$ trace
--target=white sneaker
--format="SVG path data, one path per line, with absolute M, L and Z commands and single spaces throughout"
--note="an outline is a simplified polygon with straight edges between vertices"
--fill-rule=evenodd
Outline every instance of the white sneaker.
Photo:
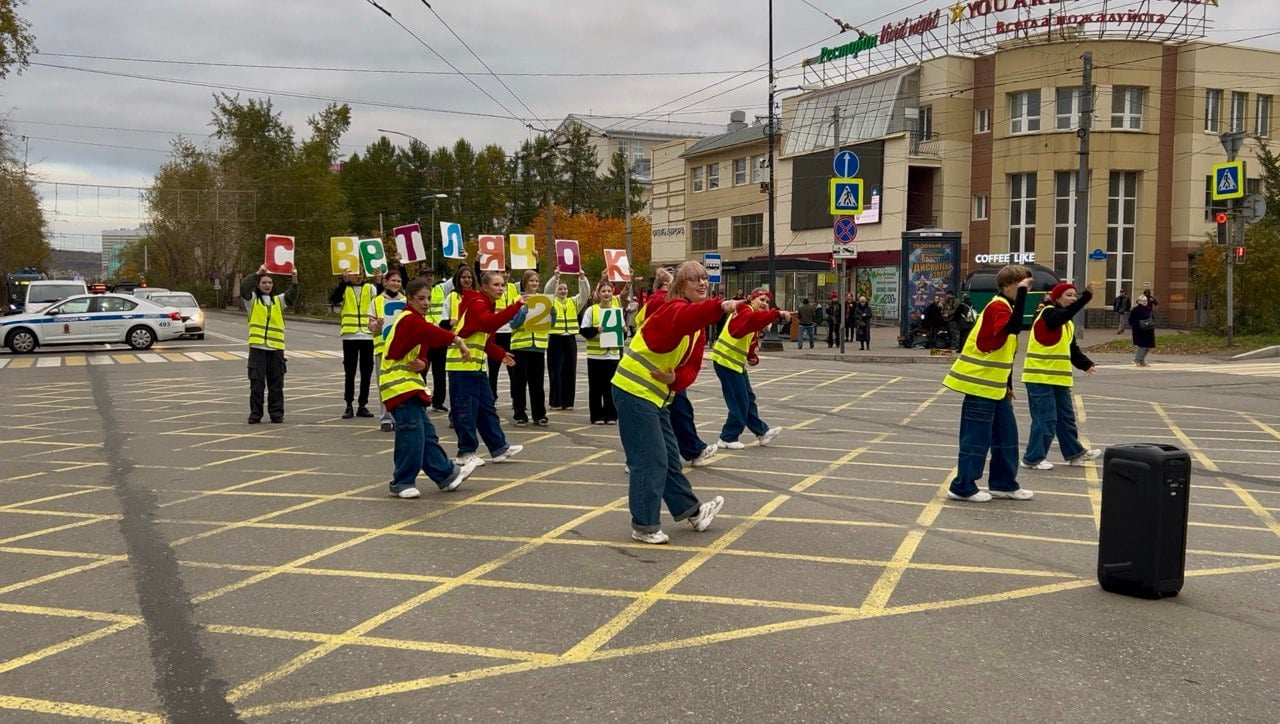
M 785 427 L 769 427 L 764 434 L 758 436 L 758 444 L 761 446 L 766 446 L 776 438 L 780 433 L 786 429 Z
M 1025 461 L 1020 460 L 1019 463 L 1020 467 L 1030 469 L 1045 470 L 1049 470 L 1053 469 L 1054 465 L 1046 460 L 1042 460 L 1034 465 L 1026 463 Z
M 474 463 L 474 467 L 479 467 L 485 464 L 484 460 L 474 453 L 470 453 L 454 458 L 450 460 L 456 465 L 463 466 Z
M 705 531 L 723 506 L 724 500 L 722 496 L 716 496 L 716 497 L 700 506 L 698 514 L 687 519 L 696 532 L 700 532 Z
M 457 476 L 445 487 L 441 491 L 448 492 L 455 491 L 462 483 L 467 478 L 479 467 L 484 463 L 480 458 L 476 457 L 461 466 Z
M 669 536 L 661 530 L 650 533 L 643 532 L 633 529 L 632 534 L 633 539 L 644 543 L 655 544 L 665 544 L 669 542 Z
M 719 450 L 719 443 L 712 443 L 704 448 L 704 450 L 693 460 L 688 463 L 693 467 L 699 467 L 708 465 L 711 461 L 711 457 Z
M 739 441 L 731 441 L 719 440 L 717 444 L 719 448 L 738 450 L 745 448 L 745 444 Z
M 1091 449 L 1068 461 L 1068 464 L 1072 466 L 1084 466 L 1086 462 L 1095 460 L 1102 456 L 1103 451 L 1099 449 Z
M 1034 493 L 1024 488 L 1020 488 L 1015 490 L 989 490 L 989 497 L 996 498 L 1018 500 L 1029 500 L 1034 497 Z
M 405 499 L 415 499 L 420 497 L 420 491 L 415 487 L 408 487 L 396 493 L 391 494 L 395 497 Z
M 947 494 L 947 499 L 966 502 L 989 502 L 992 498 L 992 494 L 984 490 L 980 490 L 974 494 L 969 496 L 961 496 L 950 491 Z
M 509 445 L 506 449 L 500 453 L 492 457 L 492 462 L 497 463 L 503 462 L 514 456 L 519 454 L 523 449 L 523 445 Z
M 624 473 L 628 474 L 630 473 L 630 469 L 629 465 L 624 463 Z

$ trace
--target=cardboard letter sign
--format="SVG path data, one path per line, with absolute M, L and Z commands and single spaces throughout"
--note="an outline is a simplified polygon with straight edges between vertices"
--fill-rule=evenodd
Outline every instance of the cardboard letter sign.
M 526 302 L 528 311 L 524 322 L 521 331 L 532 332 L 549 332 L 552 327 L 551 312 L 553 307 L 551 297 L 543 294 L 535 294 L 527 297 Z
M 522 234 L 512 234 L 510 238 L 510 257 L 512 269 L 532 269 L 537 267 L 537 254 L 534 235 Z
M 331 268 L 333 274 L 340 275 L 345 272 L 361 273 L 362 264 L 357 250 L 358 238 L 350 236 L 331 237 Z
M 269 234 L 265 235 L 265 265 L 269 274 L 292 274 L 295 269 L 294 264 L 295 238 L 291 236 Z
M 386 300 L 383 307 L 383 325 L 381 329 L 381 335 L 384 342 L 389 338 L 393 326 L 399 313 L 405 309 L 406 304 L 402 294 L 400 299 Z
M 361 239 L 358 246 L 364 272 L 369 275 L 382 274 L 386 272 L 388 267 L 384 246 L 382 240 L 377 238 Z
M 581 273 L 581 260 L 578 241 L 574 240 L 558 239 L 555 242 L 555 252 L 558 271 L 564 274 L 575 275 Z
M 395 227 L 393 231 L 398 258 L 401 264 L 406 264 L 425 260 L 427 255 L 419 224 L 411 224 Z
M 465 259 L 465 252 L 460 224 L 452 222 L 440 222 L 442 245 L 442 255 L 447 258 L 460 259 Z
M 604 254 L 607 279 L 612 282 L 628 282 L 631 278 L 631 269 L 625 249 L 603 249 Z
M 478 263 L 481 271 L 501 271 L 506 268 L 505 251 L 505 238 L 500 235 L 479 235 L 478 240 Z
M 618 348 L 623 346 L 624 334 L 624 326 L 623 309 L 615 307 L 600 310 L 599 342 L 602 347 Z

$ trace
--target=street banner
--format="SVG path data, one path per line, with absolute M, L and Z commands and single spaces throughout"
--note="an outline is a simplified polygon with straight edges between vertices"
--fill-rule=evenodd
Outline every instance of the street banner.
M 420 225 L 416 223 L 395 227 L 393 231 L 396 246 L 397 256 L 401 264 L 423 261 L 427 259 L 427 253 L 421 231 Z
M 442 255 L 447 258 L 458 259 L 465 259 L 466 255 L 463 240 L 461 225 L 455 222 L 440 222 L 440 226 L 442 245 Z
M 534 294 L 526 297 L 527 314 L 521 330 L 528 332 L 549 332 L 552 327 L 551 312 L 553 308 L 552 297 L 542 294 Z
M 537 253 L 535 243 L 535 236 L 530 234 L 511 234 L 510 239 L 510 264 L 512 269 L 534 269 L 537 265 Z
M 624 336 L 624 324 L 623 309 L 615 307 L 600 310 L 599 344 L 603 347 L 619 348 L 623 346 Z
M 627 282 L 631 280 L 631 268 L 625 249 L 603 249 L 605 261 L 607 279 L 612 282 Z
M 385 250 L 382 240 L 378 238 L 361 239 L 358 244 L 358 248 L 364 273 L 371 276 L 386 273 L 388 266 Z
M 579 244 L 577 240 L 557 239 L 555 243 L 556 267 L 561 274 L 574 275 L 581 273 L 581 261 Z
M 479 235 L 478 240 L 478 263 L 480 271 L 501 271 L 506 269 L 505 247 L 506 238 L 500 235 Z
M 330 238 L 331 256 L 331 270 L 333 275 L 340 275 L 346 272 L 361 273 L 362 265 L 358 250 L 359 238 L 352 236 L 336 236 Z
M 294 263 L 296 246 L 294 237 L 282 235 L 265 234 L 265 252 L 264 263 L 269 274 L 292 274 L 295 269 Z

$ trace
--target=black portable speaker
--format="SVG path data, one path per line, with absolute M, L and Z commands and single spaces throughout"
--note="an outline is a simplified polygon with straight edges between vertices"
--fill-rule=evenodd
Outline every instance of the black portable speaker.
M 1171 445 L 1136 443 L 1111 446 L 1105 451 L 1102 487 L 1102 503 L 1097 577 L 1102 588 L 1111 592 L 1148 598 L 1158 598 L 1177 595 L 1183 585 L 1189 503 L 1190 457 L 1187 452 Z

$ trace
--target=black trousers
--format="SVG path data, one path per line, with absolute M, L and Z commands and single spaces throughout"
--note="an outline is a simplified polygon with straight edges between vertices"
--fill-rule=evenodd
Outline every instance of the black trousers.
M 430 363 L 430 370 L 432 378 L 431 387 L 432 405 L 436 410 L 444 409 L 447 396 L 447 347 L 433 347 L 428 349 L 428 359 Z
M 588 380 L 589 413 L 591 422 L 617 422 L 618 416 L 612 397 L 611 382 L 619 364 L 619 360 L 588 357 L 587 364 Z
M 263 418 L 263 398 L 265 389 L 269 416 L 273 420 L 282 420 L 284 416 L 284 393 L 283 388 L 286 363 L 283 350 L 270 350 L 250 348 L 248 360 L 248 376 L 250 383 L 250 417 L 256 421 Z
M 496 405 L 498 398 L 497 388 L 499 374 L 499 370 L 502 366 L 501 362 L 488 357 L 488 379 L 490 388 Z M 512 334 L 508 332 L 503 333 L 501 332 L 492 334 L 493 341 L 503 349 L 509 352 Z M 512 368 L 507 368 L 509 384 L 512 384 Z M 483 349 L 478 353 L 483 354 Z
M 354 389 L 355 374 L 358 366 L 360 374 L 360 388 L 358 401 L 360 406 L 367 406 L 369 399 L 370 381 L 372 372 L 374 355 L 374 345 L 372 340 L 345 339 L 342 341 L 343 349 L 344 385 L 344 400 L 350 406 L 355 398 Z
M 545 350 L 528 348 L 512 351 L 517 364 L 510 370 L 514 420 L 530 420 L 528 413 L 531 405 L 532 419 L 536 421 L 547 417 L 545 385 Z
M 552 409 L 574 406 L 576 388 L 577 344 L 575 335 L 559 335 L 553 334 L 548 337 L 547 361 L 549 377 L 549 404 Z

